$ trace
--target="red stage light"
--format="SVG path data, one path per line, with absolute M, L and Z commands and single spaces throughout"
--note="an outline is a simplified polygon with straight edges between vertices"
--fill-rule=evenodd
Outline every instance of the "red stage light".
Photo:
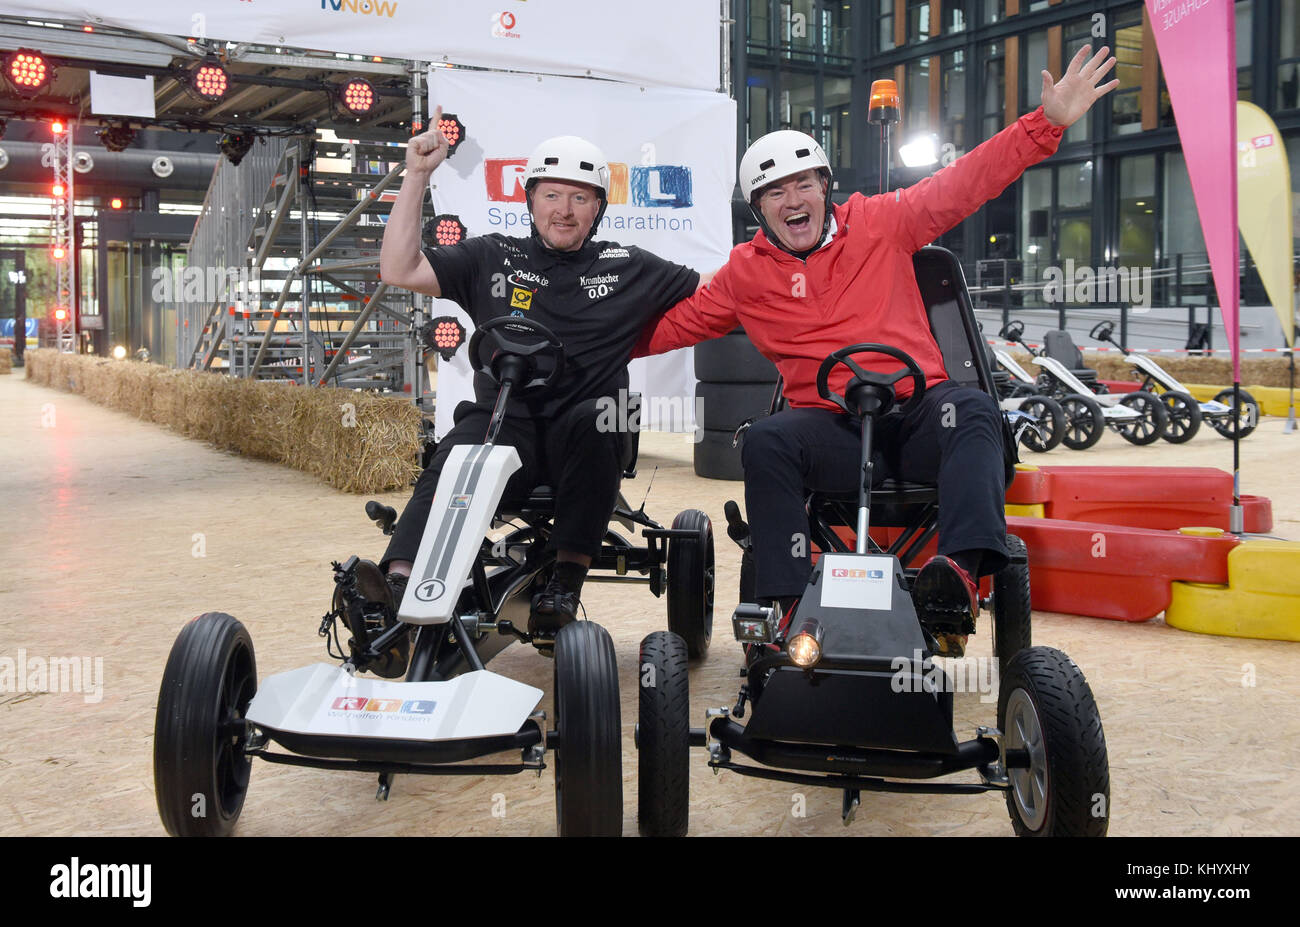
M 56 120 L 51 123 L 51 130 L 53 135 L 61 135 L 65 130 L 65 125 L 61 120 Z
M 466 136 L 466 131 L 463 124 L 455 114 L 443 114 L 438 123 L 438 128 L 447 139 L 449 146 L 449 155 L 454 154 L 459 146 L 464 140 Z
M 62 246 L 56 246 L 51 250 L 52 258 L 56 260 L 61 260 L 65 258 L 66 252 Z
M 225 69 L 218 65 L 212 64 L 203 64 L 194 70 L 191 79 L 191 85 L 196 93 L 205 100 L 214 101 L 220 100 L 225 94 L 228 88 L 229 78 Z
M 53 76 L 53 69 L 41 53 L 30 49 L 21 48 L 4 55 L 4 68 L 5 74 L 16 92 L 21 96 L 31 98 L 47 87 Z
M 60 198 L 64 196 L 66 189 L 62 183 L 57 182 L 52 185 L 51 191 L 53 198 Z
M 68 314 L 67 310 L 62 307 L 54 309 L 54 316 L 57 321 L 61 322 L 66 321 Z
M 123 206 L 123 202 L 121 198 L 115 197 L 110 200 L 110 205 L 112 209 L 117 210 L 121 209 Z
M 373 107 L 377 96 L 373 85 L 367 80 L 360 78 L 354 78 L 346 83 L 340 90 L 340 99 L 344 107 L 354 115 L 362 115 L 370 111 Z
M 435 217 L 434 238 L 438 246 L 454 245 L 462 241 L 467 236 L 467 229 L 457 216 L 451 215 L 440 215 Z
M 462 324 L 453 316 L 444 316 L 433 319 L 422 328 L 425 346 L 438 353 L 446 360 L 450 360 L 465 339 L 466 331 Z

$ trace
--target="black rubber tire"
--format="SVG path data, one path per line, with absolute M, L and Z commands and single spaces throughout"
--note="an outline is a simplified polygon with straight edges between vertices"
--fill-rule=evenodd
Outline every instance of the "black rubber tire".
M 1178 391 L 1164 391 L 1159 397 L 1166 409 L 1168 420 L 1166 430 L 1162 436 L 1165 441 L 1175 444 L 1181 444 L 1192 440 L 1201 426 L 1203 417 L 1199 403 L 1189 394 Z
M 556 635 L 553 697 L 556 728 L 560 739 L 554 762 L 558 836 L 621 836 L 623 820 L 621 752 L 621 722 L 617 664 L 613 641 L 605 629 L 592 621 L 577 621 L 563 627 Z
M 1065 415 L 1059 403 L 1050 397 L 1044 396 L 1032 396 L 1024 399 L 1019 406 L 1020 411 L 1028 413 L 1037 419 L 1039 428 L 1045 433 L 1045 441 L 1030 428 L 1025 429 L 1021 437 L 1021 443 L 1030 450 L 1039 453 L 1045 453 L 1060 445 L 1064 436 Z
M 732 448 L 732 443 L 734 430 L 720 431 L 706 429 L 702 433 L 702 439 L 694 445 L 694 469 L 697 476 L 711 479 L 735 481 L 743 481 L 743 469 L 740 446 Z
M 1240 393 L 1241 408 L 1239 414 L 1234 416 L 1230 410 L 1228 415 L 1212 421 L 1212 425 L 1221 436 L 1232 440 L 1235 428 L 1244 418 L 1246 424 L 1240 426 L 1238 438 L 1244 438 L 1253 432 L 1259 423 L 1260 411 L 1258 403 L 1244 388 Z M 1227 405 L 1231 411 L 1233 404 L 1233 392 L 1230 387 L 1215 394 L 1214 401 Z
M 1011 660 L 1018 652 L 1032 646 L 1032 607 L 1030 575 L 1025 542 L 1017 536 L 1008 534 L 1006 538 L 1008 553 L 1014 558 L 1025 558 L 1024 564 L 1010 563 L 993 575 L 991 613 L 993 624 L 993 652 L 998 661 L 999 675 L 1006 673 Z
M 743 330 L 738 329 L 721 337 L 701 342 L 694 347 L 694 370 L 697 380 L 713 383 L 775 383 L 778 373 L 774 364 L 759 353 Z
M 712 634 L 715 591 L 715 557 L 713 532 L 710 519 L 706 513 L 693 509 L 680 512 L 673 521 L 672 528 L 695 532 L 692 538 L 673 538 L 668 541 L 666 592 L 668 630 L 680 636 L 685 641 L 691 659 L 701 659 L 707 652 Z
M 1153 394 L 1145 391 L 1136 391 L 1123 395 L 1119 400 L 1119 404 L 1139 412 L 1142 418 L 1129 424 L 1115 424 L 1115 430 L 1126 440 L 1135 445 L 1146 446 L 1156 442 L 1166 433 L 1168 422 L 1168 412 L 1160 399 Z
M 1020 836 L 1105 836 L 1108 826 L 1110 806 L 1108 759 L 1103 727 L 1093 694 L 1078 666 L 1060 650 L 1039 646 L 1023 650 L 1014 656 L 1001 680 L 997 716 L 1007 749 L 1020 749 L 1019 738 L 1025 731 L 1024 712 L 1016 709 L 1008 720 L 1008 707 L 1023 708 L 1024 703 L 1015 693 L 1023 692 L 1038 727 L 1038 736 L 1026 739 L 1039 745 L 1031 749 L 1037 769 L 1011 769 L 1012 787 L 1005 796 L 1015 832 Z M 1031 783 L 1038 781 L 1037 795 Z
M 638 668 L 639 703 L 637 736 L 638 756 L 638 822 L 641 835 L 652 837 L 681 837 L 687 834 L 689 819 L 689 764 L 690 734 L 688 664 L 687 645 L 681 637 L 670 632 L 656 631 L 641 641 Z
M 244 714 L 257 689 L 256 661 L 250 635 L 241 623 L 226 613 L 204 613 L 187 624 L 178 636 L 169 655 L 159 693 L 154 734 L 154 781 L 157 804 L 164 828 L 174 836 L 225 836 L 231 832 L 242 810 L 251 772 L 251 759 L 243 754 Z
M 1063 444 L 1073 450 L 1085 450 L 1097 444 L 1105 430 L 1104 417 L 1099 403 L 1091 397 L 1080 394 L 1070 394 L 1061 399 L 1060 403 L 1065 417 L 1065 426 L 1063 430 Z
M 731 383 L 699 382 L 696 387 L 696 396 L 699 406 L 702 427 L 707 430 L 734 432 L 741 424 L 750 419 L 766 415 L 769 410 L 774 387 L 773 383 Z

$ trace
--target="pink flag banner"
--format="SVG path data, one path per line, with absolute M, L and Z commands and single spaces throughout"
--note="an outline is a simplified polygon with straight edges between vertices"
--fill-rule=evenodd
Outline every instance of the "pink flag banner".
M 1169 92 L 1218 296 L 1232 357 L 1234 380 L 1240 379 L 1239 323 L 1239 255 L 1237 203 L 1235 14 L 1233 0 L 1145 0 Z

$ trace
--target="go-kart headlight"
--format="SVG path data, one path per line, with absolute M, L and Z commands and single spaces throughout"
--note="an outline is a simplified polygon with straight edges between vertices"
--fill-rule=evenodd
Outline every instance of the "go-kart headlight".
M 822 654 L 821 645 L 823 634 L 823 628 L 816 619 L 811 618 L 804 622 L 800 629 L 789 641 L 787 645 L 787 651 L 793 663 L 798 666 L 805 668 L 815 665 L 820 659 Z

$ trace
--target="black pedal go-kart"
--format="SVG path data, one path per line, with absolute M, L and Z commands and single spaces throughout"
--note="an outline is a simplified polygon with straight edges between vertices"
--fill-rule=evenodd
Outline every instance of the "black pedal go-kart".
M 547 548 L 556 512 L 551 487 L 535 487 L 526 501 L 501 504 L 506 483 L 520 465 L 516 449 L 495 443 L 510 396 L 540 396 L 554 387 L 563 369 L 563 349 L 556 336 L 535 321 L 512 317 L 481 324 L 468 346 L 472 365 L 499 389 L 484 444 L 454 448 L 445 463 L 406 592 L 394 609 L 371 590 L 385 583 L 376 566 L 353 557 L 334 565 L 335 597 L 318 630 L 338 664 L 320 663 L 266 678 L 259 687 L 252 641 L 243 624 L 225 613 L 205 613 L 187 624 L 172 648 L 161 685 L 155 731 L 155 789 L 162 822 L 173 836 L 225 835 L 234 827 L 244 804 L 253 758 L 281 764 L 378 774 L 377 799 L 386 800 L 397 773 L 432 775 L 541 773 L 553 756 L 559 835 L 618 836 L 623 822 L 619 683 L 611 636 L 593 620 L 578 620 L 550 635 L 525 631 L 533 593 L 543 586 L 554 566 L 554 552 Z M 611 520 L 643 532 L 645 547 L 609 530 L 587 581 L 646 583 L 655 596 L 667 595 L 668 625 L 694 657 L 704 655 L 712 635 L 714 551 L 710 519 L 700 510 L 683 511 L 667 530 L 620 497 Z M 544 692 L 484 669 L 488 660 L 517 640 L 554 658 L 553 720 L 537 709 Z M 367 669 L 393 676 L 392 653 L 405 636 L 410 644 L 410 660 L 401 682 L 362 675 Z M 396 512 L 372 501 L 365 512 L 390 534 Z M 624 441 L 624 476 L 634 476 L 638 433 L 631 431 Z M 469 762 L 496 754 L 514 754 L 495 764 Z
M 1248 391 L 1238 389 L 1239 401 L 1234 402 L 1234 390 L 1230 387 L 1218 391 L 1211 401 L 1197 401 L 1185 387 L 1150 356 L 1129 349 L 1114 338 L 1114 327 L 1111 321 L 1102 321 L 1093 327 L 1089 334 L 1093 339 L 1108 342 L 1121 351 L 1127 363 L 1134 365 L 1134 375 L 1141 383 L 1138 390 L 1155 394 L 1166 406 L 1169 422 L 1168 427 L 1162 437 L 1171 443 L 1185 443 L 1194 437 L 1203 421 L 1207 421 L 1222 436 L 1229 439 L 1246 437 L 1257 428 L 1260 412 L 1258 403 Z
M 669 632 L 653 632 L 642 641 L 637 742 L 639 754 L 639 825 L 643 835 L 680 836 L 688 830 L 690 747 L 706 747 L 710 769 L 841 791 L 843 822 L 852 823 L 863 791 L 922 793 L 1002 792 L 1017 835 L 1105 835 L 1109 817 L 1109 777 L 1104 733 L 1095 700 L 1080 668 L 1058 649 L 1031 645 L 1028 560 L 1021 540 L 1007 536 L 1013 561 L 992 578 L 992 593 L 983 603 L 993 623 L 993 651 L 999 679 L 996 721 L 959 742 L 953 728 L 954 680 L 936 659 L 937 640 L 919 620 L 911 598 L 912 563 L 937 530 L 937 492 L 934 486 L 890 480 L 872 490 L 870 466 L 874 419 L 894 407 L 894 384 L 906 377 L 913 382 L 912 404 L 925 393 L 925 377 L 914 360 L 890 345 L 856 344 L 827 356 L 819 371 L 818 393 L 861 419 L 863 478 L 849 512 L 843 498 L 808 492 L 811 538 L 822 552 L 793 617 L 782 631 L 778 609 L 758 605 L 744 589 L 732 619 L 735 638 L 753 648 L 735 706 L 710 709 L 703 728 L 690 727 L 685 644 Z M 915 274 L 951 378 L 993 393 L 992 379 L 958 264 L 947 250 L 927 247 L 914 256 Z M 889 375 L 864 370 L 853 358 L 872 352 L 900 360 L 903 368 Z M 879 511 L 883 525 L 907 528 L 885 551 L 871 539 L 872 514 Z M 729 534 L 748 556 L 749 533 L 734 502 L 728 504 Z M 828 372 L 841 363 L 853 372 L 842 396 L 829 391 Z M 852 550 L 833 528 L 847 524 L 856 531 Z M 973 773 L 978 781 L 936 781 L 952 774 Z

